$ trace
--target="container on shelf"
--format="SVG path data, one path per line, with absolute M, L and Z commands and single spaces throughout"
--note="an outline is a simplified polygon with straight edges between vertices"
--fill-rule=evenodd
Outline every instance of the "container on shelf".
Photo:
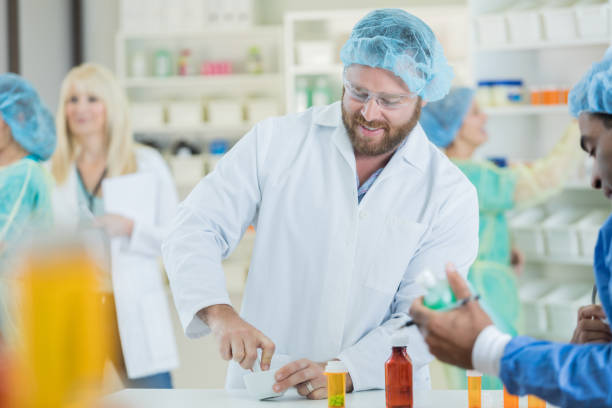
M 203 110 L 201 102 L 197 101 L 172 101 L 167 104 L 168 116 L 168 124 L 175 126 L 196 126 L 203 123 Z
M 476 95 L 477 100 L 484 106 L 506 106 L 520 104 L 524 102 L 523 91 L 523 81 L 519 79 L 497 79 L 495 80 L 483 80 L 478 82 L 478 89 Z
M 549 0 L 541 10 L 544 26 L 544 30 L 545 36 L 548 41 L 569 41 L 577 39 L 577 32 L 576 15 L 572 6 L 576 0 Z
M 529 44 L 542 41 L 542 18 L 538 9 L 540 2 L 521 2 L 507 11 L 506 15 L 508 23 L 510 42 L 517 44 Z
M 230 61 L 221 60 L 223 61 L 208 61 L 202 62 L 200 72 L 201 75 L 229 75 L 233 73 L 233 63 Z
M 138 102 L 130 104 L 130 114 L 133 128 L 159 127 L 164 125 L 164 104 L 157 102 Z
M 607 38 L 610 33 L 610 25 L 609 20 L 610 6 L 607 0 L 581 0 L 575 6 L 575 10 L 577 22 L 577 27 L 578 35 L 582 38 Z
M 130 66 L 130 73 L 131 77 L 136 78 L 140 78 L 147 77 L 149 74 L 148 57 L 145 51 L 141 50 L 135 52 L 131 55 Z
M 332 41 L 298 41 L 296 45 L 297 51 L 297 64 L 305 66 L 320 65 L 331 65 L 334 61 L 334 45 Z
M 564 339 L 568 342 L 571 337 L 576 325 L 578 309 L 582 306 L 590 304 L 592 290 L 592 286 L 588 284 L 572 282 L 564 284 L 545 296 L 543 300 L 546 306 L 548 329 L 549 334 L 558 339 Z
M 521 313 L 523 329 L 527 334 L 536 336 L 546 332 L 548 328 L 548 320 L 545 306 L 542 299 L 554 289 L 554 284 L 545 279 L 540 279 L 525 282 L 519 289 L 519 297 L 521 304 Z
M 236 100 L 228 99 L 213 99 L 208 102 L 208 122 L 213 125 L 218 126 L 235 126 L 238 124 L 244 124 L 242 104 Z
M 593 210 L 579 220 L 575 225 L 579 239 L 580 249 L 580 255 L 592 259 L 594 255 L 594 249 L 598 236 L 599 230 L 610 215 L 609 211 L 601 210 Z
M 209 148 L 209 152 L 206 159 L 206 168 L 207 174 L 214 170 L 218 162 L 222 159 L 224 155 L 229 149 L 229 142 L 224 139 L 215 139 L 210 142 L 208 148 Z
M 542 227 L 546 241 L 547 254 L 553 256 L 564 257 L 577 257 L 579 254 L 578 236 L 576 232 L 576 228 L 572 225 L 579 218 L 584 215 L 584 211 L 573 208 L 565 208 L 557 211 L 552 215 L 542 222 Z
M 540 87 L 532 86 L 530 86 L 528 91 L 529 93 L 529 97 L 531 105 L 539 105 L 543 104 L 542 95 L 542 91 Z
M 477 88 L 475 98 L 479 105 L 483 107 L 491 106 L 493 105 L 492 98 L 491 85 L 492 87 L 492 81 L 485 80 L 477 81 Z
M 177 65 L 177 69 L 178 75 L 183 76 L 193 75 L 192 66 L 192 54 L 190 49 L 182 49 L 179 56 Z
M 555 86 L 550 85 L 542 87 L 541 91 L 541 100 L 543 105 L 555 105 L 560 103 L 560 94 L 558 89 Z
M 507 44 L 509 41 L 507 22 L 504 14 L 500 13 L 493 13 L 491 14 L 487 14 L 481 15 L 476 18 L 476 23 L 478 34 L 479 44 L 484 47 L 489 47 L 503 45 Z
M 252 74 L 260 74 L 264 72 L 263 65 L 263 57 L 259 46 L 251 46 L 248 51 L 245 64 L 247 73 Z
M 514 245 L 520 250 L 527 255 L 536 256 L 541 256 L 545 255 L 545 242 L 542 230 L 539 225 L 545 218 L 547 214 L 543 208 L 536 207 L 525 210 L 510 220 L 510 224 L 512 235 Z
M 172 69 L 172 59 L 171 55 L 169 51 L 164 49 L 160 49 L 155 52 L 154 57 L 154 64 L 153 62 L 154 70 L 154 75 L 158 77 L 164 77 L 171 76 L 173 72 Z

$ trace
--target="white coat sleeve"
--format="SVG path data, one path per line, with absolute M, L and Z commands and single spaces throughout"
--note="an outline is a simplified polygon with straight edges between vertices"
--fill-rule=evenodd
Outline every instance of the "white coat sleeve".
M 162 246 L 163 258 L 178 313 L 186 335 L 193 338 L 209 334 L 210 328 L 196 316 L 197 312 L 206 307 L 217 304 L 231 304 L 227 290 L 221 262 L 233 251 L 247 228 L 253 222 L 261 197 L 258 175 L 258 163 L 264 159 L 258 156 L 258 145 L 257 126 L 240 140 L 218 163 L 213 172 L 200 181 L 184 202 L 180 204 L 169 233 Z
M 155 223 L 152 224 L 135 221 L 131 237 L 129 243 L 129 251 L 149 256 L 156 257 L 161 255 L 161 245 L 177 209 L 178 203 L 178 196 L 174 182 L 168 167 L 161 156 L 154 151 L 147 153 L 147 159 L 157 182 Z
M 424 294 L 415 281 L 416 276 L 426 268 L 443 275 L 446 262 L 453 262 L 465 279 L 469 269 L 476 258 L 478 249 L 478 229 L 479 221 L 477 196 L 474 187 L 470 183 L 453 194 L 441 208 L 438 216 L 428 236 L 412 258 L 391 304 L 388 318 L 379 326 L 368 333 L 354 345 L 342 351 L 338 358 L 346 364 L 353 383 L 355 391 L 385 388 L 384 364 L 390 355 L 391 336 L 395 330 L 410 319 L 408 313 L 413 300 Z M 416 373 L 433 359 L 418 329 L 413 326 L 408 329 L 410 336 L 410 342 L 406 350 L 412 359 L 414 373 Z

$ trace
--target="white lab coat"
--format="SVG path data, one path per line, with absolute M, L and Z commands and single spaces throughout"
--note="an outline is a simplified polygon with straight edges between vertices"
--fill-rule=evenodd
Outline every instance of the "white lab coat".
M 166 231 L 165 227 L 175 214 L 178 200 L 175 186 L 166 164 L 157 151 L 147 147 L 137 147 L 136 154 L 138 173 L 149 173 L 155 180 L 155 200 L 149 204 L 155 207 L 155 224 L 150 225 L 135 221 L 131 239 L 115 238 L 111 241 L 112 255 L 112 282 L 122 349 L 129 378 L 138 378 L 162 372 L 170 371 L 178 366 L 178 356 L 159 259 L 161 243 Z M 55 222 L 65 228 L 77 227 L 80 211 L 78 203 L 78 179 L 74 164 L 65 183 L 54 188 L 53 197 Z
M 453 261 L 465 276 L 478 252 L 478 203 L 475 189 L 457 167 L 429 142 L 421 127 L 417 126 L 383 171 L 359 204 L 357 199 L 356 168 L 354 153 L 341 119 L 340 102 L 297 114 L 268 119 L 255 125 L 218 164 L 215 171 L 202 180 L 180 206 L 171 231 L 161 247 L 176 305 L 187 335 L 193 338 L 207 334 L 211 330 L 195 315 L 200 309 L 216 304 L 230 304 L 220 260 L 231 253 L 250 224 L 256 227 L 255 244 L 240 316 L 270 337 L 276 346 L 276 352 L 320 362 L 339 357 L 347 366 L 356 390 L 384 388 L 384 363 L 391 353 L 390 338 L 393 329 L 406 320 L 411 302 L 421 293 L 414 279 L 426 267 L 442 276 L 445 262 Z M 413 326 L 408 350 L 413 360 L 416 387 L 430 387 L 428 364 L 432 359 L 418 330 Z M 244 387 L 242 377 L 245 371 L 232 361 L 228 369 L 227 388 Z

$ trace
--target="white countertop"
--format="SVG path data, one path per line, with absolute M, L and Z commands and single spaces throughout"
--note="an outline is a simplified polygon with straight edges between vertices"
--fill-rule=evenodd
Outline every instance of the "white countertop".
M 127 389 L 108 396 L 105 401 L 116 402 L 123 408 L 255 408 L 259 407 L 276 408 L 301 407 L 314 407 L 327 408 L 327 400 L 311 401 L 300 396 L 293 390 L 289 391 L 284 397 L 267 401 L 258 401 L 251 398 L 244 390 L 228 391 L 220 389 L 189 389 L 155 390 Z M 467 391 L 455 390 L 434 390 L 416 393 L 414 400 L 414 408 L 467 408 Z M 385 391 L 366 391 L 347 394 L 346 403 L 346 408 L 385 408 Z M 482 400 L 482 408 L 503 408 L 503 396 L 501 391 L 483 391 Z M 520 398 L 519 403 L 520 408 L 527 408 L 527 398 Z

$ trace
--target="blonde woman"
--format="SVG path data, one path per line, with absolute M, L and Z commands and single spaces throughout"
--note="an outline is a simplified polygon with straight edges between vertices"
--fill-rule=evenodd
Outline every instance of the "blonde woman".
M 179 365 L 159 260 L 164 227 L 174 214 L 178 201 L 176 190 L 169 171 L 161 156 L 153 149 L 136 144 L 133 140 L 128 113 L 127 97 L 114 76 L 107 68 L 94 64 L 85 64 L 72 69 L 62 83 L 56 125 L 58 143 L 50 164 L 57 186 L 53 195 L 55 217 L 57 222 L 66 226 L 93 219 L 93 224 L 103 229 L 110 239 L 111 255 L 111 275 L 103 286 L 102 302 L 112 308 L 117 324 L 113 325 L 114 332 L 109 334 L 119 351 L 111 358 L 126 387 L 133 388 L 172 388 L 169 371 Z M 139 208 L 128 208 L 123 214 L 107 211 L 107 207 L 116 208 L 117 195 L 104 197 L 103 193 L 113 182 L 122 184 L 121 202 L 123 207 L 132 203 Z M 152 214 L 147 222 L 139 213 Z M 125 213 L 136 214 L 131 218 Z

